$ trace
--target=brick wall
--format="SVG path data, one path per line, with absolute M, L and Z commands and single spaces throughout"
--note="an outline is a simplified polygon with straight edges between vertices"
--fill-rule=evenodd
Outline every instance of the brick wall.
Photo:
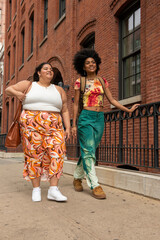
M 68 97 L 68 104 L 72 119 L 72 111 L 73 107 L 72 98 L 74 94 L 73 85 L 77 75 L 72 66 L 72 60 L 76 51 L 80 49 L 80 44 L 88 34 L 95 32 L 95 47 L 102 59 L 102 63 L 100 67 L 100 75 L 104 76 L 108 80 L 111 92 L 118 101 L 119 81 L 119 18 L 123 10 L 127 9 L 128 5 L 135 1 L 131 0 L 103 0 L 99 1 L 85 0 L 77 1 L 79 0 L 66 0 L 66 13 L 63 19 L 59 21 L 59 0 L 48 1 L 48 33 L 47 38 L 43 39 L 43 0 L 38 0 L 28 1 L 24 0 L 17 3 L 17 10 L 13 6 L 11 26 L 6 18 L 6 35 L 5 58 L 5 79 L 4 88 L 9 85 L 24 79 L 29 79 L 33 74 L 35 67 L 43 61 L 50 61 L 54 68 L 58 69 L 63 79 L 64 84 L 70 85 L 70 89 L 67 93 Z M 142 99 L 140 103 L 142 104 L 159 101 L 160 93 L 160 43 L 160 32 L 158 29 L 158 24 L 160 21 L 160 5 L 159 0 L 140 0 L 141 12 L 141 95 Z M 34 10 L 34 38 L 33 53 L 31 56 L 29 51 L 30 37 L 29 17 Z M 6 112 L 6 103 L 8 100 L 11 107 L 11 100 L 4 94 L 3 104 L 2 131 L 6 132 L 7 117 Z M 21 30 L 25 26 L 25 41 L 24 66 L 21 65 Z M 9 49 L 11 52 L 11 75 L 8 82 L 8 67 L 7 56 Z M 12 56 L 13 50 L 13 44 L 16 40 L 16 64 L 15 72 L 13 75 L 13 67 L 14 57 Z M 9 124 L 11 123 L 13 111 L 10 106 L 9 111 Z M 110 111 L 110 104 L 105 99 L 105 110 Z M 8 17 L 9 11 L 8 0 L 7 2 L 6 15 Z M 16 109 L 17 100 L 14 100 L 14 109 Z

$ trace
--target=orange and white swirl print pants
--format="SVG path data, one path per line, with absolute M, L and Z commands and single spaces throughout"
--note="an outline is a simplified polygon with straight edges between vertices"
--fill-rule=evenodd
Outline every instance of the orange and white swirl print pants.
M 58 113 L 53 113 L 38 111 L 23 110 L 20 117 L 20 127 L 22 142 L 23 149 L 25 157 L 25 161 L 23 173 L 24 178 L 29 181 L 30 180 L 40 177 L 42 181 L 49 181 L 52 176 L 56 175 L 59 179 L 63 171 L 63 167 L 64 157 L 66 153 L 66 149 L 64 132 L 61 115 Z

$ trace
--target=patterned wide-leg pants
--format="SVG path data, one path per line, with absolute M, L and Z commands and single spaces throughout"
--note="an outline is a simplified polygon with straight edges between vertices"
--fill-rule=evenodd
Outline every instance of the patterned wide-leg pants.
M 64 132 L 61 115 L 59 113 L 36 111 L 23 110 L 20 117 L 20 128 L 22 140 L 22 144 L 25 157 L 25 161 L 23 173 L 24 178 L 29 181 L 30 180 L 40 177 L 42 181 L 49 181 L 52 176 L 56 175 L 59 179 L 63 171 L 63 167 L 64 157 L 66 153 L 66 149 Z

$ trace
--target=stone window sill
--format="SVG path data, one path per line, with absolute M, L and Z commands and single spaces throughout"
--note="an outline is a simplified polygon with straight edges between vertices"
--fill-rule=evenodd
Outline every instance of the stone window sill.
M 24 63 L 19 67 L 19 71 L 24 67 Z
M 27 59 L 28 62 L 32 57 L 33 55 L 33 52 L 32 52 Z
M 17 16 L 17 12 L 16 12 L 13 18 L 13 22 L 14 22 Z
M 7 30 L 7 32 L 9 32 L 11 28 L 11 24 L 10 24 Z
M 22 5 L 24 1 L 25 0 L 21 0 L 20 5 Z
M 142 100 L 142 99 L 141 95 L 136 95 L 138 96 L 131 97 L 123 100 L 117 101 L 124 106 L 126 105 L 133 104 L 138 103 L 136 102 L 141 102 Z M 111 104 L 110 107 L 112 109 L 117 108 Z
M 47 34 L 39 45 L 40 48 L 44 43 L 45 43 L 48 38 Z
M 54 30 L 56 30 L 58 27 L 63 21 L 66 17 L 66 16 L 65 12 L 62 16 L 54 26 Z
M 15 73 L 11 76 L 11 80 L 15 77 Z

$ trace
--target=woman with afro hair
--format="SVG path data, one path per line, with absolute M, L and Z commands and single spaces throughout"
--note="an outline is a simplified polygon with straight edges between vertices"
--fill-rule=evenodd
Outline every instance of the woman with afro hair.
M 74 89 L 75 89 L 74 104 L 73 110 L 74 110 L 73 116 L 72 133 L 73 137 L 76 137 L 78 131 L 78 135 L 80 146 L 81 155 L 77 164 L 74 174 L 74 179 L 73 184 L 76 191 L 83 191 L 82 180 L 86 175 L 87 184 L 92 191 L 92 196 L 98 199 L 105 199 L 106 195 L 101 186 L 99 185 L 95 170 L 96 157 L 95 154 L 97 148 L 101 140 L 103 134 L 104 128 L 104 115 L 103 108 L 104 96 L 106 93 L 107 98 L 111 104 L 120 109 L 127 112 L 133 112 L 138 106 L 138 104 L 133 105 L 131 109 L 126 108 L 113 98 L 111 93 L 108 87 L 109 84 L 105 78 L 103 78 L 105 89 L 105 93 L 104 95 L 104 90 L 100 80 L 97 75 L 99 70 L 99 66 L 101 63 L 101 59 L 96 51 L 92 49 L 82 49 L 75 54 L 73 62 L 74 67 L 77 72 L 81 77 L 85 77 L 85 88 L 83 96 L 83 109 L 78 119 L 78 126 L 76 126 L 78 112 L 80 93 L 81 86 L 80 88 L 81 81 L 79 77 L 75 82 Z

